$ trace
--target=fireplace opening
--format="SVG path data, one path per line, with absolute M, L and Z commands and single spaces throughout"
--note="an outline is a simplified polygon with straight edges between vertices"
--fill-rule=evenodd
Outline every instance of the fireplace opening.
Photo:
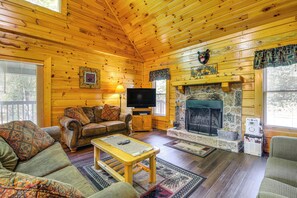
M 188 132 L 203 134 L 211 136 L 216 136 L 217 134 L 217 129 L 222 127 L 223 104 L 223 101 L 219 100 L 187 100 L 186 103 L 185 127 Z

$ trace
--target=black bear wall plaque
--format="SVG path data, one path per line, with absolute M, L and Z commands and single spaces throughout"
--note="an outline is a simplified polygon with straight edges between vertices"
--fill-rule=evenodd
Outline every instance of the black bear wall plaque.
M 208 48 L 207 50 L 203 52 L 199 52 L 198 50 L 197 54 L 198 52 L 198 61 L 202 64 L 206 64 L 208 61 L 210 57 L 210 53 L 209 55 L 210 50 Z

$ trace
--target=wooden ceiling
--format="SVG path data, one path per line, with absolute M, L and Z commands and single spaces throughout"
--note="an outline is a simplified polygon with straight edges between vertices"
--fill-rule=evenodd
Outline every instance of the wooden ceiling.
M 135 45 L 136 49 L 145 60 L 180 49 L 233 33 L 248 29 L 284 18 L 296 16 L 297 10 L 297 0 L 200 0 L 105 0 L 130 40 Z

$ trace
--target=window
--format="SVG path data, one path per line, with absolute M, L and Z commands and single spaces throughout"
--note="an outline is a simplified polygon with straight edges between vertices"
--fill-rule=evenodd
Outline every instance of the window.
M 24 0 L 33 4 L 35 4 L 48 9 L 52 10 L 56 12 L 61 12 L 61 1 L 63 0 Z
M 297 64 L 292 64 L 294 65 L 275 67 L 267 67 L 264 71 L 264 109 L 265 125 L 270 126 L 274 126 L 292 128 L 297 128 Z
M 37 76 L 38 66 L 34 64 L 6 61 L 0 61 L 0 124 L 9 122 L 13 120 L 30 120 L 37 124 Z
M 154 115 L 161 116 L 166 116 L 166 80 L 155 80 L 154 82 L 154 86 L 156 89 L 156 107 L 154 109 Z

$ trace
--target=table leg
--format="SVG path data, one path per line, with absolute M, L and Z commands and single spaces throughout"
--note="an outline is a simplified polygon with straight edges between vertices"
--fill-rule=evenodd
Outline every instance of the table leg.
M 124 168 L 124 174 L 125 182 L 127 182 L 131 184 L 133 184 L 133 176 L 132 169 L 132 165 L 125 165 Z
M 99 147 L 98 149 L 95 145 L 94 148 L 94 166 L 95 170 L 99 170 L 100 168 L 100 167 L 97 162 L 99 159 L 100 161 L 100 152 Z
M 148 182 L 152 183 L 155 183 L 156 181 L 156 157 L 154 154 L 153 156 L 149 158 L 149 161 L 150 165 L 149 163 L 150 169 L 150 181 Z

